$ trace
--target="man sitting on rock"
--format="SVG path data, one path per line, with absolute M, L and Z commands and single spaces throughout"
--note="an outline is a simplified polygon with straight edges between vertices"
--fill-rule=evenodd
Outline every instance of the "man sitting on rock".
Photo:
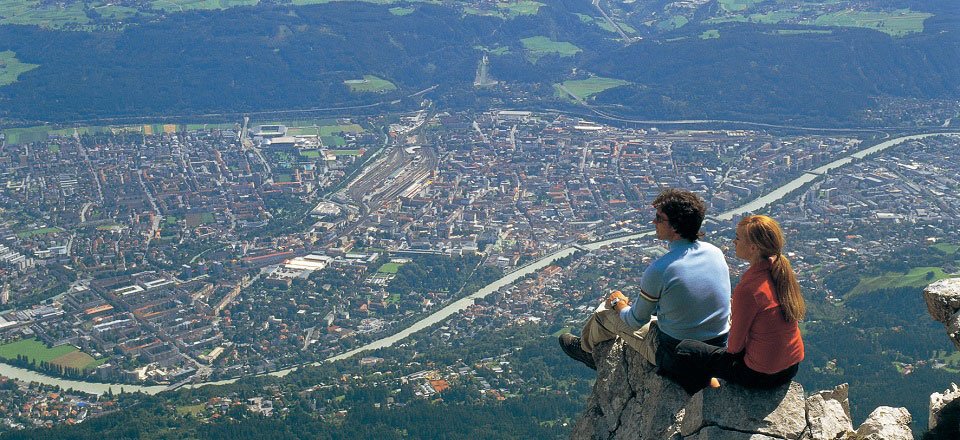
M 728 267 L 723 254 L 717 247 L 699 240 L 706 209 L 704 201 L 692 192 L 668 188 L 651 203 L 656 209 L 656 216 L 653 220 L 658 238 L 669 242 L 669 251 L 650 265 L 642 275 L 640 297 L 631 307 L 627 298 L 619 291 L 613 292 L 596 310 L 586 323 L 579 338 L 567 332 L 559 337 L 560 345 L 566 354 L 596 370 L 592 352 L 597 344 L 619 336 L 632 348 L 636 350 L 650 363 L 657 366 L 660 373 L 683 384 L 684 369 L 675 359 L 675 348 L 681 340 L 692 339 L 719 346 L 725 346 L 729 325 L 731 287 Z

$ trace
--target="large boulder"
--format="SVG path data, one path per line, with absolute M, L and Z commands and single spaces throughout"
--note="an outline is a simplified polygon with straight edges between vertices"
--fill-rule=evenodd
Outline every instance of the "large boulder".
M 810 437 L 817 439 L 843 439 L 848 433 L 853 431 L 852 421 L 849 404 L 847 384 L 842 384 L 831 390 L 814 393 L 806 400 L 807 418 Z
M 908 411 L 904 408 L 895 408 L 882 406 L 877 408 L 870 414 L 865 422 L 857 429 L 855 438 L 859 440 L 913 440 L 913 435 L 909 426 L 912 420 Z

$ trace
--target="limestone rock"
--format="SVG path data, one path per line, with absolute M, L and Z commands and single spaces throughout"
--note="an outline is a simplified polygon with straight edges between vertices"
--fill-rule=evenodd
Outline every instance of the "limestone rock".
M 806 425 L 804 392 L 800 384 L 794 382 L 772 390 L 763 390 L 751 389 L 725 382 L 719 389 L 705 389 L 694 395 L 687 407 L 680 432 L 684 437 L 703 432 L 703 428 L 712 427 L 719 428 L 708 430 L 715 433 L 706 437 L 702 435 L 695 438 L 710 439 L 730 438 L 734 435 L 744 439 L 746 434 L 756 434 L 778 438 L 797 439 L 804 430 Z M 716 431 L 731 431 L 723 434 Z
M 877 408 L 870 414 L 865 422 L 858 428 L 854 437 L 858 440 L 913 440 L 913 435 L 909 425 L 912 419 L 908 411 L 904 408 L 895 408 L 882 406 Z
M 821 391 L 813 394 L 806 400 L 807 418 L 810 438 L 818 440 L 837 439 L 845 438 L 849 432 L 853 431 L 848 395 L 848 384 L 842 384 L 829 391 Z
M 599 372 L 592 393 L 572 432 L 572 439 L 762 440 L 766 439 L 817 440 L 855 439 L 912 440 L 909 412 L 902 408 L 879 407 L 857 431 L 853 432 L 846 384 L 806 397 L 801 386 L 794 382 L 773 390 L 755 390 L 724 382 L 719 389 L 704 389 L 691 397 L 680 386 L 656 373 L 655 368 L 620 340 L 599 344 L 593 353 Z M 954 403 L 960 406 L 960 398 Z
M 938 439 L 955 439 L 960 438 L 960 389 L 957 385 L 952 383 L 949 389 L 941 393 L 933 393 L 930 398 L 930 406 L 929 421 L 928 425 L 929 431 L 925 438 Z
M 636 352 L 620 342 L 609 342 L 597 345 L 594 354 L 598 368 L 598 378 L 586 408 L 574 428 L 571 438 L 636 439 L 665 439 L 674 436 L 679 430 L 679 423 L 689 396 L 680 386 L 656 374 L 653 367 Z
M 928 309 L 929 314 L 936 320 L 942 323 L 946 326 L 948 335 L 951 339 L 958 350 L 960 350 L 960 278 L 954 278 L 937 281 L 931 284 L 924 290 L 924 296 Z

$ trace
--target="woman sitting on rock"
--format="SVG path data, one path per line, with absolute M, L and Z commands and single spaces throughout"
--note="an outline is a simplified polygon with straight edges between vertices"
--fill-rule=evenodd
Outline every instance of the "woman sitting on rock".
M 799 363 L 804 359 L 804 347 L 798 323 L 805 316 L 805 304 L 794 272 L 786 256 L 782 254 L 784 238 L 779 224 L 770 217 L 759 215 L 744 217 L 738 225 L 734 241 L 736 257 L 751 262 L 749 267 L 732 293 L 731 316 L 731 328 L 726 349 L 691 340 L 684 340 L 677 347 L 678 361 L 683 359 L 691 370 L 691 379 L 701 388 L 709 384 L 715 387 L 720 385 L 711 376 L 749 387 L 772 388 L 788 383 L 797 374 Z

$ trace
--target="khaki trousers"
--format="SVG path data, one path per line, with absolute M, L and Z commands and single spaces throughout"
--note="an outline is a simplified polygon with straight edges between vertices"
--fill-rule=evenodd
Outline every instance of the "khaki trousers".
M 656 352 L 658 344 L 657 337 L 658 331 L 652 327 L 656 327 L 656 316 L 652 317 L 650 321 L 638 330 L 631 329 L 619 316 L 617 311 L 607 308 L 604 301 L 586 322 L 582 331 L 580 343 L 583 350 L 591 354 L 597 344 L 619 337 L 629 346 L 641 354 L 649 363 L 656 365 Z

